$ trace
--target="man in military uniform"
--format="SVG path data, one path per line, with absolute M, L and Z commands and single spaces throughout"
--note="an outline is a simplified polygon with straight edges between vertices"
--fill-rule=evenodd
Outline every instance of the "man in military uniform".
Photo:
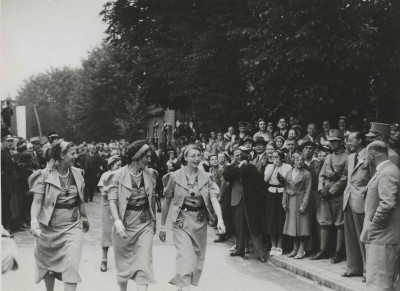
M 371 126 L 370 130 L 368 134 L 366 134 L 367 140 L 370 142 L 378 140 L 383 140 L 381 141 L 385 142 L 388 147 L 389 160 L 399 168 L 400 168 L 400 157 L 395 150 L 391 147 L 389 142 L 389 138 L 391 134 L 391 126 L 388 124 L 373 122 L 371 122 Z
M 320 251 L 314 256 L 309 259 L 316 260 L 326 258 L 328 257 L 328 250 L 330 226 L 334 225 L 336 227 L 337 233 L 336 251 L 331 261 L 333 263 L 337 263 L 341 261 L 344 253 L 344 224 L 343 201 L 343 194 L 347 181 L 341 179 L 345 166 L 348 155 L 345 152 L 343 147 L 344 131 L 337 129 L 331 129 L 329 137 L 330 145 L 333 153 L 327 156 L 322 167 L 319 175 L 318 192 L 321 198 L 321 203 L 317 210 L 317 218 L 318 222 L 321 227 L 321 232 Z

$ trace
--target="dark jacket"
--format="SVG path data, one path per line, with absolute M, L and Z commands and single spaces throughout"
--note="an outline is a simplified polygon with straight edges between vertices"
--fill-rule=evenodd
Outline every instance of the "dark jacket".
M 92 155 L 91 157 L 89 153 L 85 153 L 82 158 L 82 163 L 83 169 L 85 173 L 85 177 L 90 176 L 97 176 L 100 171 L 101 160 L 98 154 L 97 153 L 93 153 L 93 157 Z
M 263 200 L 263 191 L 262 187 L 264 184 L 263 175 L 257 171 L 257 168 L 252 164 L 243 165 L 240 169 L 237 164 L 233 164 L 226 167 L 225 171 L 223 172 L 223 176 L 229 183 L 226 200 L 230 203 L 232 191 L 232 182 L 236 179 L 242 179 L 243 191 L 243 197 L 246 211 L 248 218 L 248 222 L 251 234 L 260 234 L 262 230 L 262 218 L 265 217 L 264 211 L 265 212 Z

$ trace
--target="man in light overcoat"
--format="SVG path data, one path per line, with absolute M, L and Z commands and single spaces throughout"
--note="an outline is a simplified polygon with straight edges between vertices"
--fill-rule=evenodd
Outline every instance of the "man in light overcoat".
M 368 291 L 389 291 L 400 290 L 399 273 L 400 251 L 400 190 L 399 186 L 400 176 L 400 170 L 389 159 L 387 145 L 382 141 L 373 141 L 366 149 L 368 163 L 376 167 L 376 172 L 367 185 L 367 191 L 365 203 L 365 215 L 364 224 L 361 236 L 361 241 L 366 243 L 366 286 Z
M 347 258 L 347 269 L 342 275 L 343 277 L 360 276 L 365 274 L 365 245 L 360 241 L 360 237 L 364 221 L 364 198 L 366 191 L 366 187 L 371 177 L 372 170 L 367 161 L 367 155 L 365 147 L 365 136 L 359 132 L 354 132 L 348 135 L 347 146 L 351 153 L 348 157 L 342 177 L 343 180 L 347 180 L 347 185 L 344 192 L 343 201 L 345 240 Z M 365 282 L 365 278 L 363 275 L 363 282 Z

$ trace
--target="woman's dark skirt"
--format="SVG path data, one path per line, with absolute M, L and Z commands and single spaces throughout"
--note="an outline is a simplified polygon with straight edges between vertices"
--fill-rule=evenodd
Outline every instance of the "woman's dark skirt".
M 265 200 L 266 210 L 265 230 L 264 230 L 267 235 L 282 235 L 285 222 L 285 214 L 284 210 L 282 206 L 282 199 L 283 193 L 272 193 L 268 191 L 267 192 Z

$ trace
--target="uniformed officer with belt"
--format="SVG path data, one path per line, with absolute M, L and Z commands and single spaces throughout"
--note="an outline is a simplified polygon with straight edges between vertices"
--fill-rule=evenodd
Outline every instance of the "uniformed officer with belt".
M 314 256 L 309 259 L 314 260 L 323 259 L 328 257 L 328 250 L 330 226 L 334 225 L 337 230 L 337 235 L 336 250 L 331 262 L 336 264 L 342 260 L 344 251 L 344 224 L 343 201 L 343 194 L 347 181 L 341 178 L 345 165 L 348 156 L 345 152 L 343 146 L 344 132 L 338 129 L 330 129 L 329 140 L 331 147 L 333 153 L 327 156 L 322 167 L 319 175 L 318 192 L 321 198 L 321 203 L 317 210 L 317 218 L 318 222 L 321 227 L 321 236 L 320 251 Z

